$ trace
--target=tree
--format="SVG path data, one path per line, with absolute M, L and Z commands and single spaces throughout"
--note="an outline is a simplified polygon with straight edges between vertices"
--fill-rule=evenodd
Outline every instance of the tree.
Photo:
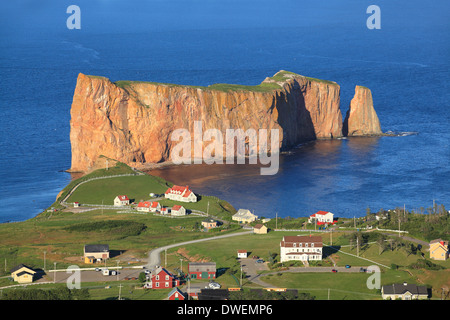
M 143 272 L 142 271 L 139 275 L 138 280 L 142 283 L 146 281 L 146 274 Z

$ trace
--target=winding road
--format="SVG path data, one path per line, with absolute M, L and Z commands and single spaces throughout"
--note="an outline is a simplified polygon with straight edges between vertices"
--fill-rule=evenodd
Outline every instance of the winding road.
M 161 252 L 171 248 L 177 247 L 200 242 L 221 239 L 231 237 L 244 235 L 253 233 L 253 231 L 246 231 L 244 232 L 240 232 L 229 234 L 212 237 L 200 239 L 192 240 L 184 242 L 169 245 L 154 249 L 149 252 L 149 256 L 148 261 L 146 267 L 147 269 L 152 270 L 161 265 L 161 258 L 160 256 Z

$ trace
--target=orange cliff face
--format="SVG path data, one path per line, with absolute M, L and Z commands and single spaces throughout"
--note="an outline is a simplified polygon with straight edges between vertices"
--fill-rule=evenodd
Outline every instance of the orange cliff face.
M 355 94 L 351 102 L 344 121 L 343 132 L 345 136 L 361 136 L 378 135 L 382 134 L 381 126 L 373 105 L 373 100 L 371 90 L 362 86 L 355 86 Z
M 133 167 L 140 167 L 146 164 L 170 161 L 172 152 L 178 141 L 172 141 L 171 136 L 176 129 L 187 129 L 194 137 L 194 122 L 201 121 L 202 133 L 209 129 L 218 129 L 225 134 L 226 129 L 269 129 L 279 129 L 279 138 L 278 145 L 282 150 L 291 148 L 302 142 L 315 139 L 342 137 L 342 115 L 340 109 L 340 86 L 333 82 L 313 79 L 283 71 L 281 71 L 272 77 L 267 79 L 258 87 L 233 86 L 226 88 L 214 85 L 209 87 L 199 87 L 141 82 L 121 82 L 117 85 L 106 78 L 79 74 L 71 108 L 70 135 L 72 151 L 72 165 L 70 171 L 89 172 L 100 155 L 121 161 Z M 216 154 L 223 157 L 225 150 L 216 150 Z M 200 142 L 203 150 L 210 142 Z

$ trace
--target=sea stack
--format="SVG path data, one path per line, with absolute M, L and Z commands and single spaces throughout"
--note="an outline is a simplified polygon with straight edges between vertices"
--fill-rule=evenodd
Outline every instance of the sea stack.
M 380 123 L 377 115 L 373 106 L 373 102 L 371 90 L 363 86 L 355 86 L 355 94 L 351 102 L 344 121 L 343 128 L 343 132 L 344 136 L 362 136 L 381 135 L 382 133 Z

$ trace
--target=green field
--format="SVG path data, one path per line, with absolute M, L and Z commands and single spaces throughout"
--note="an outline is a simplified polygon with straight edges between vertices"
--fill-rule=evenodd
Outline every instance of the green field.
M 292 72 L 282 70 L 269 79 L 276 81 L 274 82 L 267 82 L 263 82 L 257 85 L 248 85 L 230 84 L 220 83 L 214 84 L 207 86 L 197 86 L 163 83 L 154 82 L 136 81 L 123 80 L 114 82 L 117 86 L 126 89 L 132 89 L 134 84 L 144 83 L 155 85 L 162 85 L 170 87 L 184 87 L 196 89 L 219 91 L 226 92 L 241 91 L 264 92 L 269 92 L 275 90 L 279 90 L 282 88 L 279 84 L 275 83 L 276 82 L 282 82 L 288 79 L 287 75 L 293 75 L 300 76 Z M 317 82 L 335 85 L 336 83 L 330 81 L 306 77 L 309 80 L 313 82 Z

